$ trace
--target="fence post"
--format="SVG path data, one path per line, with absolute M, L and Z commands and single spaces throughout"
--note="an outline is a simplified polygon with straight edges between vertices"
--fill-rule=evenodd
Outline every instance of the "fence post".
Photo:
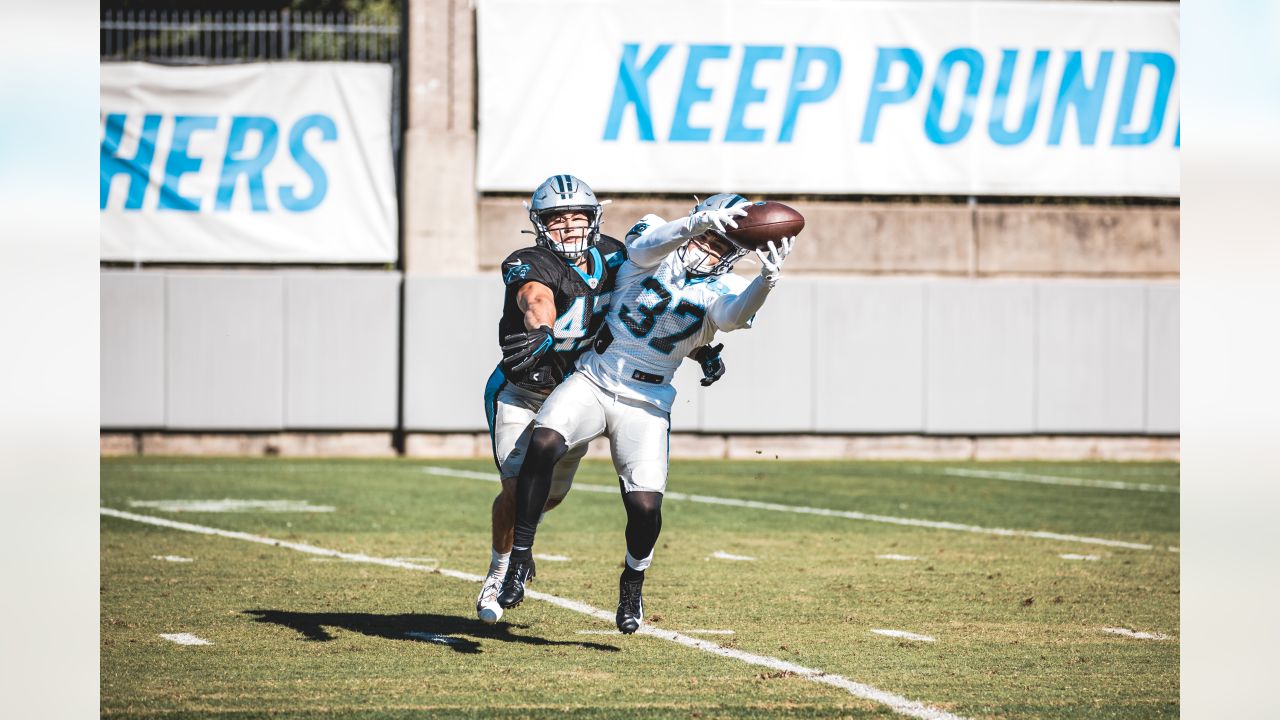
M 285 7 L 282 11 L 281 25 L 282 33 L 282 43 L 283 55 L 281 59 L 288 60 L 290 53 L 290 9 Z

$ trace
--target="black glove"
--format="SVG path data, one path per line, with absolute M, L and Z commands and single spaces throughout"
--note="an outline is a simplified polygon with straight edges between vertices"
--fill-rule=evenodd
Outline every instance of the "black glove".
M 715 346 L 706 345 L 696 348 L 690 357 L 700 363 L 704 376 L 700 382 L 703 387 L 710 386 L 723 376 L 725 372 L 725 365 L 719 352 L 724 348 L 723 343 Z
M 503 354 L 503 364 L 516 373 L 534 366 L 538 361 L 554 344 L 553 330 L 549 326 L 543 325 L 536 329 L 521 333 L 509 335 L 504 338 L 501 347 Z

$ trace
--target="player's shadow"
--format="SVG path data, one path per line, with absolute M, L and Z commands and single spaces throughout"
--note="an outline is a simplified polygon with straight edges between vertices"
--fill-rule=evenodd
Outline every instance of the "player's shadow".
M 572 646 L 607 652 L 616 652 L 621 649 L 616 646 L 591 642 L 565 641 L 554 641 L 535 636 L 513 634 L 510 629 L 528 627 L 501 622 L 490 625 L 473 618 L 432 614 L 310 613 L 275 610 L 244 610 L 244 614 L 256 616 L 256 622 L 271 623 L 294 629 L 309 641 L 329 641 L 335 639 L 325 628 L 339 628 L 375 637 L 401 641 L 422 642 L 447 646 L 456 652 L 472 654 L 481 652 L 479 640 L 491 640 L 541 646 Z

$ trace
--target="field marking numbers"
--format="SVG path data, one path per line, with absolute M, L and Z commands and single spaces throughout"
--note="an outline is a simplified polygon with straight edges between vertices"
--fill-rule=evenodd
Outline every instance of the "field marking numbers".
M 253 500 L 225 498 L 221 499 L 194 500 L 182 499 L 147 501 L 128 501 L 131 507 L 155 509 L 168 512 L 195 512 L 218 513 L 245 512 L 334 512 L 336 507 L 324 505 L 313 505 L 304 500 Z
M 1169 636 L 1159 633 L 1137 632 L 1124 628 L 1106 627 L 1103 631 L 1109 633 L 1136 639 L 1153 640 L 1166 640 Z
M 1062 559 L 1072 561 L 1099 561 L 1101 556 L 1094 555 L 1072 554 L 1061 554 L 1058 556 Z
M 895 554 L 883 554 L 875 556 L 878 559 L 900 561 L 914 561 L 919 559 L 918 557 L 914 556 Z
M 1154 550 L 1153 545 L 1051 532 L 992 528 L 958 523 L 879 515 L 873 514 L 727 498 L 668 492 L 663 497 L 674 500 L 686 500 L 699 503 L 842 518 L 907 526 L 919 527 L 1012 537 L 1023 537 L 1142 550 Z M 421 468 L 423 472 L 434 475 L 499 482 L 498 474 L 453 469 L 441 467 L 428 466 Z M 615 494 L 619 492 L 617 488 L 579 483 L 574 483 L 574 490 Z
M 171 555 L 152 555 L 152 559 L 170 562 L 181 563 L 186 563 L 193 562 L 193 558 L 189 558 Z
M 983 470 L 976 470 L 961 468 L 942 468 L 941 474 L 953 476 L 1003 480 L 1053 485 L 1099 488 L 1135 491 L 1179 494 L 1181 490 L 1178 486 L 1148 483 L 1141 483 L 1033 474 L 1007 471 Z M 922 469 L 922 473 L 927 474 L 930 470 Z
M 885 636 L 910 640 L 924 642 L 936 642 L 936 638 L 930 636 L 913 633 L 905 631 L 889 629 L 871 629 L 869 632 Z
M 554 562 L 567 562 L 571 560 L 569 557 L 560 555 L 550 554 L 540 554 L 536 553 L 532 556 L 536 559 Z
M 214 643 L 189 633 L 175 633 L 173 634 L 160 634 L 159 636 L 172 642 L 182 645 L 210 645 Z
M 711 558 L 733 561 L 756 561 L 755 557 L 731 554 L 723 551 L 715 551 L 712 555 L 704 559 L 713 559 Z
M 843 677 L 768 656 L 759 655 L 721 646 L 709 641 L 676 632 L 654 628 L 646 625 L 637 630 L 637 634 L 655 637 L 720 656 L 792 674 L 814 682 L 842 689 L 854 696 L 884 705 L 898 713 L 923 720 L 967 720 L 961 716 Z M 484 576 L 443 568 L 434 568 L 401 561 L 333 550 L 303 543 L 274 539 L 242 532 L 226 530 L 102 507 L 101 515 L 195 533 L 223 537 L 293 550 L 317 556 L 331 557 L 377 565 L 435 573 L 448 577 L 473 582 L 483 582 Z M 615 620 L 613 612 L 603 610 L 582 602 L 535 591 L 527 591 L 525 596 L 611 623 Z

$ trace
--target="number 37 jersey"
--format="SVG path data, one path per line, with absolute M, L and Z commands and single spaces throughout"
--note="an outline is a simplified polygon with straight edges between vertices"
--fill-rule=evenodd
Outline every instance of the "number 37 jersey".
M 603 353 L 589 350 L 578 359 L 577 369 L 603 388 L 617 395 L 648 402 L 669 413 L 677 392 L 670 382 L 683 359 L 697 347 L 709 343 L 717 331 L 709 310 L 721 298 L 741 293 L 748 283 L 744 278 L 730 274 L 709 278 L 689 278 L 677 253 L 671 252 L 656 268 L 641 268 L 629 260 L 619 268 L 616 285 L 606 323 L 612 339 Z

